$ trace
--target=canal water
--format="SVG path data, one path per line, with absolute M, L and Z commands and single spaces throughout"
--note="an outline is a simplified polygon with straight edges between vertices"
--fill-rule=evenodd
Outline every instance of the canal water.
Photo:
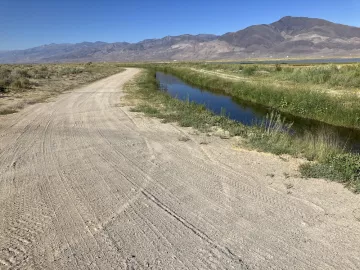
M 205 105 L 207 109 L 219 115 L 224 113 L 231 119 L 248 126 L 266 122 L 266 116 L 271 113 L 272 109 L 259 105 L 251 103 L 223 94 L 216 93 L 191 86 L 174 76 L 157 71 L 156 76 L 161 88 L 173 97 L 184 101 L 188 100 L 196 103 Z M 291 115 L 282 113 L 280 114 L 286 118 L 286 122 L 293 123 L 291 133 L 296 134 L 302 134 L 306 131 L 313 133 L 321 131 L 329 133 L 339 141 L 346 148 L 354 152 L 360 152 L 360 130 L 335 126 L 324 123 L 319 121 L 298 117 Z

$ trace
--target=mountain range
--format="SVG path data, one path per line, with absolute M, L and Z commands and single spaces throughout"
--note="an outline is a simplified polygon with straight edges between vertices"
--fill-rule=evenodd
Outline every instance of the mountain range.
M 240 59 L 249 58 L 274 58 L 316 56 L 341 56 L 360 55 L 360 28 L 330 22 L 325 20 L 312 18 L 287 16 L 271 24 L 254 25 L 235 32 L 230 32 L 220 36 L 208 34 L 169 36 L 159 39 L 148 39 L 137 43 L 119 42 L 113 43 L 99 42 L 85 42 L 74 44 L 50 44 L 24 50 L 0 51 L 0 63 L 35 63 L 58 62 L 107 61 L 153 61 L 198 60 Z

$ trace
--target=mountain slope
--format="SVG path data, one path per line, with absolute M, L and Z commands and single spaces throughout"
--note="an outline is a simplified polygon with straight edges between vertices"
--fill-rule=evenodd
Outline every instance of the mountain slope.
M 346 56 L 352 54 L 360 54 L 360 28 L 330 22 L 325 20 L 302 17 L 293 17 L 287 16 L 274 23 L 251 26 L 239 31 L 225 34 L 221 36 L 201 34 L 193 35 L 168 36 L 161 39 L 150 39 L 135 43 L 119 42 L 115 43 L 95 42 L 86 42 L 75 44 L 51 44 L 24 50 L 0 52 L 0 63 L 39 62 L 101 61 L 139 61 L 172 60 L 224 59 L 254 57 L 312 56 L 333 56 L 337 55 Z
M 335 54 L 342 53 L 347 54 L 347 51 L 355 51 L 360 49 L 360 28 L 337 24 L 325 20 L 300 17 L 288 17 L 283 18 L 278 21 L 268 25 L 260 25 L 252 26 L 234 33 L 228 33 L 220 37 L 220 40 L 224 40 L 234 46 L 238 47 L 245 48 L 248 53 L 252 53 L 258 51 L 263 54 L 275 54 L 279 53 L 302 54 L 311 54 L 316 53 Z
M 332 38 L 353 38 L 355 37 L 360 38 L 360 28 L 348 26 L 340 24 L 336 24 L 325 20 L 299 17 L 293 17 L 287 16 L 269 25 L 281 32 L 283 31 L 288 34 L 293 36 L 301 34 L 307 34 L 311 33 L 326 36 Z

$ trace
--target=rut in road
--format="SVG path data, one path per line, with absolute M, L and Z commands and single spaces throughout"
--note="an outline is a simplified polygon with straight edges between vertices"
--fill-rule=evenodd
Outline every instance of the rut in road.
M 123 84 L 139 73 L 139 69 L 128 69 L 123 72 L 60 96 L 51 102 L 33 105 L 16 114 L 0 117 L 0 269 L 360 269 L 360 224 L 353 214 L 359 206 L 360 199 L 338 184 L 317 180 L 304 180 L 293 176 L 290 180 L 296 184 L 291 193 L 283 187 L 282 173 L 294 171 L 293 161 L 285 162 L 271 155 L 232 149 L 231 142 L 212 137 L 207 145 L 201 145 L 202 135 L 191 134 L 192 130 L 161 122 L 129 111 L 128 107 L 121 105 Z M 184 133 L 192 139 L 186 143 L 177 139 Z M 273 178 L 267 176 L 270 172 L 278 175 Z

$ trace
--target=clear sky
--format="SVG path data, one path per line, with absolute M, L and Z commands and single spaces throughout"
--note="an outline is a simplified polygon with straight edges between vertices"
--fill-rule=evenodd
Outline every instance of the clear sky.
M 101 41 L 110 42 L 121 41 L 136 42 L 148 38 L 159 38 L 170 35 L 208 33 L 215 34 L 221 34 L 232 31 L 236 31 L 254 24 L 271 23 L 286 15 L 323 18 L 331 21 L 360 27 L 360 0 L 245 0 L 180 0 L 176 1 L 160 0 L 99 0 L 95 1 L 89 0 L 0 0 L 0 50 L 21 49 L 52 43 L 73 43 L 85 41 Z

